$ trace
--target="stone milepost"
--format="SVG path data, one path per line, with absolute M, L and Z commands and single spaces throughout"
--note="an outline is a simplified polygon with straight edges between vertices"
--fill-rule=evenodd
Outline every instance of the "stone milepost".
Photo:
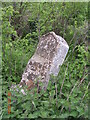
M 60 68 L 58 67 L 62 65 L 67 54 L 69 47 L 66 41 L 61 37 L 57 35 L 53 32 L 50 32 L 46 34 L 41 37 L 39 42 L 35 53 L 29 61 L 23 74 L 22 77 L 20 84 L 22 85 L 23 83 L 27 85 L 27 86 L 29 86 L 28 84 L 32 83 L 33 82 L 39 78 L 38 80 L 42 82 L 43 84 L 43 89 L 46 90 L 50 78 L 50 74 L 54 74 L 52 75 L 57 76 Z

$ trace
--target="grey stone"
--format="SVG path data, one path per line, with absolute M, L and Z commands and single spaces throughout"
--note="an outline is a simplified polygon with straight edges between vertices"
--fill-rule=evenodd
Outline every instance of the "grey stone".
M 57 76 L 59 72 L 60 68 L 58 67 L 62 65 L 67 54 L 69 47 L 66 41 L 61 37 L 57 35 L 53 32 L 50 32 L 46 34 L 41 37 L 39 42 L 35 53 L 30 60 L 29 60 L 25 70 L 22 76 L 21 82 L 19 83 L 25 83 L 27 86 L 26 82 L 30 80 L 35 81 L 38 77 L 40 82 L 41 81 L 43 84 L 43 88 L 46 89 L 50 78 L 50 74 L 54 74 L 52 75 Z

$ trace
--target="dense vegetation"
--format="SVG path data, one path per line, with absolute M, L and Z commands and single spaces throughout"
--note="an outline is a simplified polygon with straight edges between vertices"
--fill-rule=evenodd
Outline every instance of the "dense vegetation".
M 88 80 L 88 54 L 89 48 L 87 43 L 88 37 L 88 3 L 50 3 L 45 2 L 43 3 L 27 3 L 23 2 L 19 3 L 2 3 L 2 88 L 3 86 L 2 95 L 2 117 L 5 118 L 62 118 L 88 118 L 88 99 L 89 101 L 88 92 L 88 88 L 90 83 Z M 8 114 L 7 94 L 12 84 L 17 84 L 20 82 L 22 74 L 25 68 L 27 63 L 30 58 L 34 53 L 39 40 L 40 36 L 46 33 L 51 32 L 49 31 L 53 31 L 57 34 L 63 37 L 67 42 L 70 48 L 67 56 L 65 60 L 63 65 L 60 67 L 60 71 L 57 77 L 51 75 L 50 81 L 46 92 L 42 90 L 40 93 L 37 93 L 37 87 L 31 91 L 27 91 L 27 95 L 25 96 L 15 91 L 12 91 L 11 102 L 11 114 Z M 33 90 L 34 94 L 31 94 Z

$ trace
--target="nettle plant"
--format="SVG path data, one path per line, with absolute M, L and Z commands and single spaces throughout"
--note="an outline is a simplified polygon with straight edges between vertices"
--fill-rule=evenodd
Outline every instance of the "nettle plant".
M 39 94 L 38 91 L 37 93 L 38 89 L 37 87 L 29 91 L 26 91 L 27 87 L 24 88 L 26 95 L 23 95 L 22 93 L 15 91 L 11 91 L 12 96 L 11 97 L 11 114 L 8 114 L 7 105 L 7 93 L 8 91 L 6 87 L 4 92 L 3 90 L 3 108 L 2 110 L 3 118 L 66 118 L 70 117 L 84 118 L 88 118 L 88 89 L 90 82 L 88 82 L 87 77 L 87 66 L 86 68 L 87 62 L 87 57 L 88 53 L 85 49 L 85 45 L 79 45 L 77 46 L 76 46 L 74 51 L 73 56 L 67 57 L 68 59 L 65 60 L 64 64 L 60 67 L 60 71 L 57 77 L 56 77 L 52 75 L 51 76 L 48 86 L 47 91 L 41 90 Z M 42 86 L 42 83 L 39 85 Z

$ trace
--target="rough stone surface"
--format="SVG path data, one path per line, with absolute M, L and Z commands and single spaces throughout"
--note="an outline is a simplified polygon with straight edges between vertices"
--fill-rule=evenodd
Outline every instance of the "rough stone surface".
M 31 80 L 33 81 L 39 77 L 39 79 L 43 84 L 43 88 L 46 89 L 49 81 L 50 75 L 50 74 L 54 74 L 52 75 L 57 76 L 59 71 L 59 65 L 60 67 L 63 63 L 69 48 L 69 47 L 66 41 L 61 37 L 57 35 L 53 32 L 51 32 L 46 34 L 41 37 L 35 53 L 29 61 L 24 72 L 22 76 L 22 79 L 20 83 L 25 83 L 26 85 L 27 81 Z

